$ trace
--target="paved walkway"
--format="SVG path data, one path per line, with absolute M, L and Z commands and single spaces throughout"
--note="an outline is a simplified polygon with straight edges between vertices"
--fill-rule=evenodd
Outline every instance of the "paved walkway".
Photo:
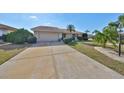
M 62 44 L 62 45 L 51 46 L 39 47 L 35 47 L 29 48 L 19 54 L 11 59 L 0 66 L 0 78 L 23 78 L 21 79 L 26 78 L 28 79 L 33 78 L 57 79 L 55 78 L 64 79 L 84 79 L 82 78 L 88 79 L 90 78 L 95 79 L 95 78 L 99 79 L 104 78 L 102 79 L 110 78 L 108 79 L 115 78 L 124 78 L 124 76 L 123 76 L 112 70 L 97 62 L 83 54 L 82 54 L 79 52 L 66 45 Z
M 8 45 L 12 43 L 6 43 L 4 44 L 0 44 L 0 46 Z
M 94 47 L 96 50 L 104 54 L 105 55 L 106 55 L 111 58 L 113 59 L 124 63 L 124 55 L 118 56 L 118 53 L 110 49 L 106 48 L 98 47 Z

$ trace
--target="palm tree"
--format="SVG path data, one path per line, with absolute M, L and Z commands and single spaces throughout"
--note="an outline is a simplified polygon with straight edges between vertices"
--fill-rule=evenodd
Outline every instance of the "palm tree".
M 85 33 L 89 33 L 91 31 L 87 30 L 86 29 Z
M 121 26 L 123 29 L 124 25 L 124 13 L 122 16 L 121 14 L 118 18 L 119 23 L 123 24 Z
M 95 30 L 91 33 L 94 34 L 98 33 L 96 32 L 101 32 L 99 30 Z
M 94 40 L 98 43 L 102 45 L 104 47 L 105 47 L 107 42 L 107 38 L 106 38 L 105 34 L 99 31 L 98 30 L 95 34 Z
M 117 39 L 118 35 L 117 28 L 116 26 L 110 26 L 110 25 L 106 27 L 103 29 L 103 32 L 107 39 L 107 42 L 105 43 L 109 42 L 113 44 L 114 46 L 115 47 L 116 47 L 116 43 L 118 40 Z
M 96 32 L 94 40 L 98 43 L 102 45 L 104 47 L 106 47 L 106 43 L 108 42 L 112 43 L 116 48 L 117 37 L 118 37 L 117 27 L 115 26 L 109 25 L 103 28 L 103 32 L 101 32 L 96 30 Z
M 113 26 L 118 27 L 118 21 L 114 22 L 109 22 L 108 26 Z
M 73 32 L 71 31 L 75 32 L 75 26 L 71 24 L 70 24 L 68 25 L 67 26 L 67 31 Z
M 97 30 L 94 31 L 93 34 L 95 33 L 95 37 L 94 40 L 98 43 L 102 44 L 103 46 L 104 47 L 105 47 L 107 42 L 108 42 L 112 43 L 116 48 L 116 44 L 118 40 L 116 39 L 119 37 L 117 29 L 121 29 L 124 28 L 124 13 L 122 16 L 121 14 L 118 18 L 118 21 L 114 22 L 111 22 L 107 25 L 109 26 L 104 27 L 102 32 L 101 32 Z

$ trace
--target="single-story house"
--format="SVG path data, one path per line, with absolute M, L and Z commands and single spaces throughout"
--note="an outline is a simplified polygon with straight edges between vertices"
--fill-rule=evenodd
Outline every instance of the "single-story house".
M 44 26 L 38 26 L 33 28 L 30 30 L 34 31 L 34 35 L 36 36 L 38 42 L 39 41 L 55 41 L 62 40 L 64 38 L 68 38 L 77 37 L 78 35 L 82 35 L 82 33 L 77 31 L 73 32 L 67 31 L 66 29 L 56 28 L 58 27 Z
M 4 34 L 5 34 L 16 31 L 16 28 L 6 25 L 2 24 L 0 24 L 0 37 Z

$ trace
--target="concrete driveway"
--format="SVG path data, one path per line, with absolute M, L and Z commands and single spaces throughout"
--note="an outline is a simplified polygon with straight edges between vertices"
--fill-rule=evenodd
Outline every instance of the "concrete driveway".
M 47 46 L 41 47 L 39 44 L 39 48 L 36 44 L 35 47 L 32 47 L 27 49 L 11 59 L 0 66 L 0 78 L 8 78 L 12 79 L 17 78 L 21 79 L 25 78 L 30 79 L 30 78 L 47 79 L 80 79 L 78 78 L 83 79 L 83 78 L 87 79 L 91 78 L 92 79 L 102 79 L 110 78 L 108 79 L 115 78 L 124 78 L 124 76 L 123 76 L 116 72 L 112 70 L 97 62 L 83 54 L 82 54 L 74 49 L 66 45 L 62 44 L 54 45 L 54 44 L 51 46 Z

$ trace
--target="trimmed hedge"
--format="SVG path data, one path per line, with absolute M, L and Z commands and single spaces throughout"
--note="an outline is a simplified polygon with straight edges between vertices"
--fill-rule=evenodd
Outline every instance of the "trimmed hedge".
M 8 42 L 14 43 L 17 44 L 24 44 L 25 42 L 30 43 L 36 43 L 36 37 L 34 37 L 34 35 L 32 33 L 25 29 L 17 29 L 17 31 L 6 34 L 8 35 L 3 35 L 3 41 Z
M 1 37 L 1 38 L 4 42 L 8 41 L 6 40 L 7 36 L 8 35 L 3 34 Z
M 77 39 L 80 41 L 84 40 L 83 39 L 83 37 L 79 36 L 77 36 Z
M 68 38 L 70 39 L 65 39 L 63 40 L 65 44 L 68 44 L 72 42 L 73 40 L 73 38 Z
M 36 37 L 28 37 L 27 40 L 28 43 L 36 43 L 37 39 Z

